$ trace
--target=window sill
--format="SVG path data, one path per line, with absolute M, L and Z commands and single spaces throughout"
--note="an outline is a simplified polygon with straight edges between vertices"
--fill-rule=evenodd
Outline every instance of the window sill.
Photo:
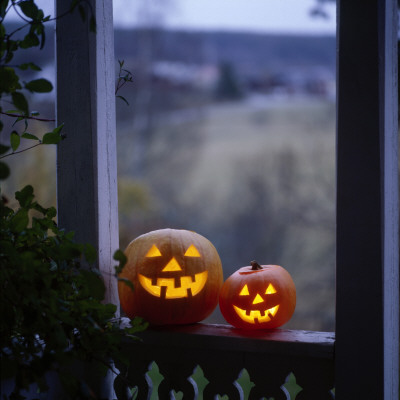
M 170 346 L 176 345 L 182 347 L 193 347 L 195 343 L 196 348 L 224 350 L 240 350 L 248 352 L 284 353 L 299 356 L 309 356 L 321 358 L 333 358 L 335 336 L 335 332 L 324 332 L 276 329 L 268 331 L 263 330 L 247 331 L 239 330 L 227 325 L 198 323 L 189 325 L 160 327 L 153 327 L 148 329 L 139 335 L 146 344 L 159 344 L 164 343 Z

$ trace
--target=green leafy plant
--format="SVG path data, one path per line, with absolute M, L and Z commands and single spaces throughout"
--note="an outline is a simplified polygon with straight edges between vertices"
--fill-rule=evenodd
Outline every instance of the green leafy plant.
M 29 107 L 28 96 L 35 93 L 48 93 L 52 91 L 53 87 L 52 83 L 45 78 L 32 79 L 28 81 L 22 81 L 20 74 L 23 71 L 41 71 L 40 67 L 31 62 L 13 64 L 15 54 L 28 49 L 36 47 L 42 48 L 45 44 L 45 23 L 54 20 L 49 16 L 45 16 L 44 12 L 31 0 L 18 1 L 14 0 L 0 0 L 0 97 L 2 101 L 0 108 L 0 115 L 14 119 L 9 137 L 9 143 L 3 142 L 1 148 L 1 160 L 8 156 L 44 144 L 56 144 L 63 139 L 61 132 L 63 125 L 56 127 L 50 132 L 45 132 L 41 138 L 29 132 L 29 120 L 48 121 L 53 120 L 40 117 L 38 112 L 30 111 Z M 18 28 L 7 28 L 5 22 L 7 16 L 12 9 L 20 16 L 22 23 Z M 9 168 L 5 162 L 0 160 L 0 180 L 7 178 L 10 172 Z M 20 150 L 23 141 L 36 142 L 27 146 Z M 71 5 L 71 12 L 81 2 L 73 1 Z M 3 104 L 10 105 L 10 109 L 3 110 Z M 0 120 L 0 133 L 4 128 L 4 124 Z M 22 124 L 17 124 L 22 121 Z
M 111 360 L 127 361 L 122 350 L 122 340 L 146 328 L 146 324 L 140 319 L 132 320 L 128 326 L 122 328 L 120 319 L 115 317 L 116 305 L 103 303 L 105 288 L 101 275 L 96 266 L 96 252 L 93 246 L 75 243 L 72 232 L 66 232 L 58 227 L 55 221 L 56 211 L 55 207 L 45 208 L 36 202 L 33 188 L 29 185 L 14 194 L 18 205 L 13 207 L 5 194 L 1 192 L 0 207 L 0 343 L 1 381 L 10 379 L 13 385 L 10 393 L 2 394 L 2 398 L 19 399 L 26 398 L 21 394 L 35 382 L 40 393 L 48 389 L 48 372 L 56 373 L 64 388 L 66 398 L 94 398 L 88 382 L 79 374 L 75 373 L 77 363 L 88 363 L 90 369 L 105 373 L 113 369 Z M 32 120 L 49 122 L 53 120 L 40 117 L 39 113 L 31 111 L 29 105 L 29 95 L 33 93 L 49 93 L 53 88 L 49 81 L 42 78 L 23 81 L 20 75 L 22 71 L 40 71 L 40 67 L 30 62 L 12 64 L 15 54 L 34 47 L 42 48 L 45 43 L 45 29 L 44 24 L 52 20 L 31 0 L 0 0 L 0 115 L 11 122 L 6 125 L 0 120 L 0 132 L 9 129 L 7 138 L 2 137 L 0 148 L 0 179 L 4 180 L 10 175 L 10 169 L 3 158 L 43 145 L 58 144 L 63 138 L 61 125 L 39 136 L 30 132 L 28 123 Z M 88 19 L 92 31 L 95 32 L 95 21 L 88 3 L 84 0 L 72 0 L 69 13 L 77 9 L 85 22 L 87 13 L 92 16 Z M 18 28 L 6 26 L 5 19 L 12 9 L 20 16 L 22 23 Z M 115 258 L 118 272 L 126 261 L 121 251 L 116 251 Z M 10 106 L 4 111 L 3 104 Z M 130 81 L 126 75 L 122 79 Z
M 73 364 L 78 360 L 91 363 L 93 368 L 99 368 L 106 372 L 110 367 L 110 358 L 126 361 L 121 350 L 122 339 L 146 327 L 139 318 L 132 322 L 130 327 L 121 330 L 119 318 L 115 318 L 116 306 L 112 304 L 102 304 L 105 288 L 99 272 L 94 266 L 96 255 L 94 248 L 89 245 L 76 244 L 73 240 L 73 234 L 59 229 L 54 221 L 56 211 L 53 207 L 45 209 L 35 201 L 32 186 L 27 186 L 15 194 L 20 206 L 15 210 L 10 208 L 1 200 L 0 256 L 1 350 L 1 367 L 2 379 L 15 378 L 15 395 L 21 389 L 27 389 L 31 383 L 36 383 L 41 391 L 48 389 L 44 374 L 49 371 L 54 371 L 60 374 L 60 378 L 71 395 L 75 396 L 80 387 L 80 379 L 65 367 Z M 89 269 L 81 266 L 90 265 Z M 29 217 L 33 211 L 35 216 Z

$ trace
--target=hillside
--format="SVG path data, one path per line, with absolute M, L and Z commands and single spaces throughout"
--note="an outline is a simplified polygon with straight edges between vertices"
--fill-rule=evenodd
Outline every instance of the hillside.
M 230 62 L 243 68 L 258 70 L 268 65 L 274 68 L 290 65 L 297 66 L 318 65 L 335 70 L 336 40 L 334 36 L 286 35 L 220 31 L 191 31 L 152 29 L 120 29 L 116 28 L 114 33 L 115 37 L 115 53 L 116 59 L 129 59 L 139 57 L 145 45 L 150 48 L 154 60 L 164 60 L 197 64 L 210 63 Z M 35 49 L 26 51 L 23 57 L 28 54 L 35 58 L 40 57 L 41 64 L 50 62 L 54 55 L 54 28 L 53 24 L 48 24 L 46 31 L 46 42 L 44 48 L 39 52 Z M 16 24 L 6 24 L 12 29 Z
M 126 30 L 116 29 L 115 34 L 115 54 L 118 59 L 132 59 L 140 57 L 144 51 L 149 52 L 151 47 L 153 61 L 161 60 L 197 64 L 218 64 L 222 62 L 228 62 L 234 64 L 239 73 L 258 74 L 267 69 L 275 70 L 288 67 L 322 66 L 331 70 L 335 69 L 336 44 L 334 36 L 302 36 L 261 34 L 237 32 L 187 31 L 159 30 Z

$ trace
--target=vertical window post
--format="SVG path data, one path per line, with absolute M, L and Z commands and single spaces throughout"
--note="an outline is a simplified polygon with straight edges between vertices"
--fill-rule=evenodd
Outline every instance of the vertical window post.
M 57 156 L 57 179 L 58 221 L 60 227 L 74 231 L 76 240 L 80 242 L 93 244 L 98 251 L 98 264 L 106 283 L 106 302 L 118 303 L 116 281 L 113 277 L 113 253 L 119 247 L 118 228 L 115 117 L 115 85 L 114 44 L 112 10 L 112 0 L 91 0 L 83 3 L 87 20 L 83 21 L 77 8 L 73 13 L 59 19 L 56 24 L 57 103 L 57 124 L 66 123 L 63 131 L 67 137 L 59 144 Z M 61 15 L 70 8 L 71 1 L 55 0 L 57 15 Z M 90 16 L 95 16 L 97 24 L 97 33 L 91 32 L 89 26 Z
M 399 393 L 399 303 L 398 178 L 397 63 L 397 0 L 373 0 L 368 2 L 339 0 L 338 5 L 338 92 L 337 115 L 337 304 L 335 362 L 336 397 L 342 400 L 359 398 L 397 400 Z

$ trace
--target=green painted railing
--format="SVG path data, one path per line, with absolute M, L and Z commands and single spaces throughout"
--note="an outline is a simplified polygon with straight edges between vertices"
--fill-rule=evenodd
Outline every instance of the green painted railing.
M 148 386 L 147 393 L 139 393 L 139 388 L 136 386 L 128 388 L 128 393 L 132 400 L 141 399 L 156 400 L 160 400 L 159 390 L 159 386 L 164 379 L 164 377 L 155 361 L 150 363 L 149 368 L 145 375 Z M 193 400 L 203 400 L 204 389 L 210 383 L 204 374 L 203 369 L 197 364 L 192 374 L 187 379 L 193 386 L 195 396 Z M 237 379 L 233 383 L 238 392 L 240 400 L 248 400 L 251 391 L 255 385 L 251 380 L 248 372 L 244 367 L 240 372 Z M 285 381 L 280 388 L 285 395 L 287 400 L 295 400 L 297 396 L 303 389 L 297 382 L 293 373 L 289 373 Z M 170 400 L 182 400 L 185 394 L 181 391 L 176 392 L 173 388 L 170 392 Z M 225 394 L 215 394 L 215 400 L 228 400 L 229 396 Z M 259 400 L 276 400 L 272 397 L 263 397 Z M 334 400 L 334 388 L 330 392 Z

